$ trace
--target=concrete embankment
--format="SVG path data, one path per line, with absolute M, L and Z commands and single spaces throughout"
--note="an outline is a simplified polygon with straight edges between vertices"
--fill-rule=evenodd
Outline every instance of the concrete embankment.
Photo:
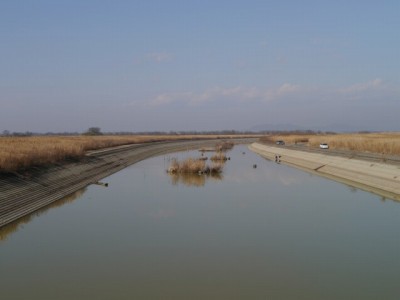
M 57 166 L 51 166 L 46 169 L 42 169 L 30 170 L 27 174 L 4 175 L 0 175 L 0 227 L 10 223 L 20 218 L 38 210 L 110 175 L 130 165 L 142 160 L 159 155 L 202 147 L 213 147 L 222 140 L 197 140 L 195 141 L 159 142 L 144 144 L 136 144 L 89 152 L 84 159 L 78 162 L 65 163 Z M 255 141 L 255 139 L 247 140 L 233 140 L 233 141 L 246 143 Z
M 385 197 L 400 201 L 400 166 L 364 160 L 355 159 L 350 157 L 343 157 L 333 156 L 326 154 L 314 153 L 271 146 L 258 143 L 254 143 L 249 146 L 249 149 L 268 159 L 293 166 L 315 174 L 323 176 Z

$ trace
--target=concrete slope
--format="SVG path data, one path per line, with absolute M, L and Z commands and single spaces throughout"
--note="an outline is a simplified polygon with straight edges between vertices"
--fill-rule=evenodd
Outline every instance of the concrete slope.
M 351 158 L 352 157 L 341 157 L 324 154 L 294 150 L 266 145 L 258 143 L 253 143 L 248 147 L 253 151 L 268 159 L 275 161 L 277 159 L 279 162 L 294 166 L 319 175 L 323 176 L 366 190 L 396 200 L 400 200 L 400 166 Z

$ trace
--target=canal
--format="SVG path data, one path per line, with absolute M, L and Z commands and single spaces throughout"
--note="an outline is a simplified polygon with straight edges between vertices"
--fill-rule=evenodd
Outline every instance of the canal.
M 398 299 L 400 292 L 397 276 L 400 269 L 400 203 L 264 159 L 249 151 L 245 145 L 240 145 L 226 153 L 229 157 L 220 176 L 171 176 L 165 172 L 173 158 L 200 157 L 200 151 L 183 152 L 152 158 L 133 165 L 103 180 L 109 187 L 93 185 L 33 215 L 0 229 L 0 294 L 2 299 L 362 299 Z

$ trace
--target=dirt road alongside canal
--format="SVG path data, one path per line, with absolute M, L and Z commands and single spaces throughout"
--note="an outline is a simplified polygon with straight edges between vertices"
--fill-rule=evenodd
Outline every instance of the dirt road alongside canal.
M 88 152 L 82 161 L 67 163 L 43 169 L 30 170 L 29 173 L 12 175 L 0 175 L 0 227 L 10 223 L 16 220 L 67 196 L 114 173 L 115 173 L 128 166 L 145 159 L 159 155 L 203 147 L 212 147 L 221 142 L 220 138 L 212 140 L 202 140 L 170 142 L 158 142 L 142 144 L 136 144 Z M 246 143 L 253 142 L 257 139 L 231 139 L 238 143 Z
M 278 147 L 257 143 L 253 143 L 248 147 L 253 151 L 270 160 L 290 165 L 318 175 L 326 177 L 388 198 L 400 201 L 400 165 L 395 163 L 378 162 L 375 156 L 370 159 L 364 155 L 363 159 L 352 156 L 347 156 L 329 155 L 329 152 L 314 152 L 297 150 L 293 150 L 286 147 Z

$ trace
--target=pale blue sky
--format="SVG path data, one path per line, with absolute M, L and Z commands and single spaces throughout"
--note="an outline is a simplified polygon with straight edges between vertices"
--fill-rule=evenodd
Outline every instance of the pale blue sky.
M 260 124 L 290 124 L 311 129 L 400 130 L 400 1 L 322 1 L 203 1 L 80 1 L 0 0 L 0 130 L 45 132 L 50 131 L 82 131 L 92 126 L 99 126 L 105 131 L 200 130 L 247 129 Z

